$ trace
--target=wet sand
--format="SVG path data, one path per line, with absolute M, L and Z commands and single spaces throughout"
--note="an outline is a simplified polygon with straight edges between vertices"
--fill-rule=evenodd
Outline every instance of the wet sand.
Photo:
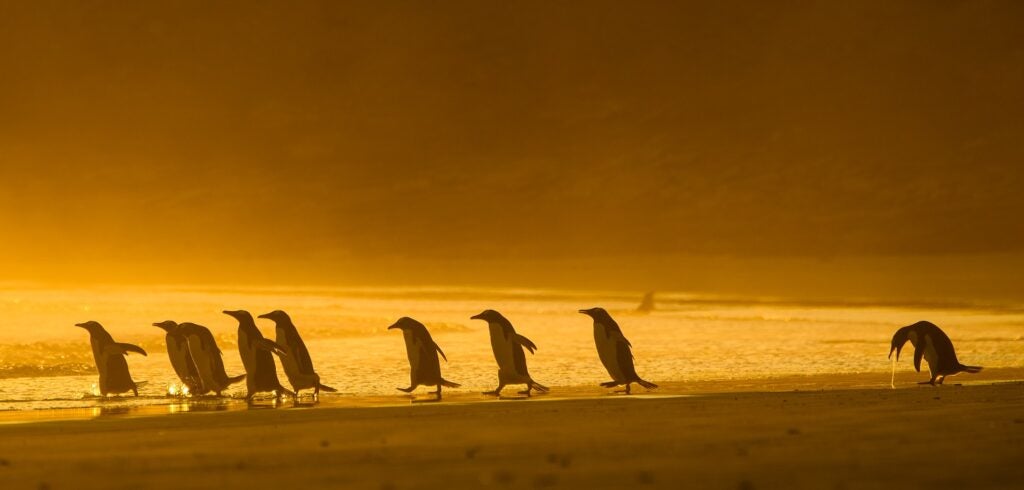
M 95 419 L 0 424 L 0 480 L 5 488 L 277 488 L 311 485 L 315 488 L 554 488 L 713 488 L 736 489 L 779 488 L 1019 488 L 1024 480 L 1024 383 L 962 378 L 963 385 L 936 387 L 907 385 L 908 376 L 899 376 L 900 389 L 872 388 L 697 394 L 672 384 L 655 393 L 626 397 L 583 388 L 529 400 L 481 401 L 480 395 L 459 394 L 441 403 L 410 404 L 400 397 L 382 405 L 367 401 L 363 406 L 326 402 L 319 406 L 247 410 L 237 404 L 191 403 L 192 413 L 164 414 L 91 411 Z

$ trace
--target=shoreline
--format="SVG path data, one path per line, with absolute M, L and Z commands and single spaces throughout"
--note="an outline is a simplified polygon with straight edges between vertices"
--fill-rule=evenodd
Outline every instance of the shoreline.
M 0 426 L 0 479 L 13 488 L 253 488 L 272 488 L 284 485 L 381 489 L 510 487 L 515 488 L 711 488 L 734 489 L 787 488 L 1006 488 L 1020 485 L 1024 470 L 1018 463 L 1024 436 L 1024 381 L 887 389 L 843 389 L 794 391 L 552 398 L 521 402 L 463 402 L 374 406 L 322 406 L 315 409 L 245 410 L 193 413 L 189 416 L 117 416 Z
M 121 397 L 82 399 L 95 403 L 91 406 L 0 410 L 0 427 L 16 424 L 109 418 L 154 417 L 190 413 L 227 412 L 246 412 L 265 409 L 290 410 L 402 407 L 410 405 L 412 401 L 431 402 L 428 388 L 420 387 L 412 395 L 323 394 L 317 402 L 305 396 L 296 403 L 288 398 L 276 403 L 268 396 L 260 397 L 252 407 L 237 397 L 206 397 L 184 398 L 164 397 L 146 398 L 150 403 L 141 403 L 134 397 Z M 952 386 L 971 386 L 1020 383 L 1024 381 L 1024 368 L 990 368 L 976 374 L 950 377 L 944 387 L 919 386 L 916 381 L 927 380 L 927 374 L 897 370 L 895 388 L 890 387 L 888 372 L 795 375 L 761 378 L 721 379 L 661 382 L 658 389 L 648 391 L 636 386 L 630 398 L 712 397 L 717 395 L 819 392 L 853 390 L 868 390 L 941 389 Z M 493 403 L 497 401 L 522 402 L 586 400 L 627 397 L 610 389 L 593 386 L 552 386 L 552 392 L 527 398 L 516 395 L 520 386 L 509 385 L 500 400 L 475 391 L 447 390 L 442 401 L 428 404 L 438 405 L 469 405 Z M 35 404 L 34 400 L 14 403 Z

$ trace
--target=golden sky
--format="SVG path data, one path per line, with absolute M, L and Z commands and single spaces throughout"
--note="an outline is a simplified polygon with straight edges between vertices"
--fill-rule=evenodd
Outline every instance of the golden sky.
M 1017 254 L 1024 248 L 1024 4 L 1017 2 L 561 2 L 39 2 L 6 2 L 0 8 L 0 249 L 5 264 L 30 279 L 34 267 L 64 267 L 68 274 L 94 273 L 89 264 L 203 264 L 218 261 L 393 264 L 395 260 L 496 262 L 624 257 L 849 257 Z

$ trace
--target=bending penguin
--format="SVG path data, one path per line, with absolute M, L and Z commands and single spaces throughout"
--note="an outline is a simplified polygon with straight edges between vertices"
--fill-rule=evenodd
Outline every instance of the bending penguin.
M 183 394 L 200 394 L 205 392 L 196 364 L 189 350 L 187 337 L 180 330 L 176 322 L 169 320 L 152 324 L 166 332 L 166 341 L 168 357 L 175 372 L 187 391 Z
M 301 389 L 313 388 L 313 397 L 317 398 L 321 390 L 328 392 L 337 392 L 334 388 L 321 384 L 319 376 L 314 370 L 310 354 L 291 319 L 286 313 L 280 310 L 276 310 L 259 316 L 259 317 L 273 320 L 276 325 L 276 342 L 283 350 L 285 355 L 281 356 L 281 364 L 297 398 Z
M 968 366 L 961 364 L 958 360 L 952 343 L 948 336 L 936 325 L 927 321 L 920 321 L 914 324 L 900 328 L 895 333 L 892 339 L 889 359 L 895 351 L 897 360 L 904 345 L 909 340 L 914 347 L 914 368 L 920 373 L 920 364 L 923 357 L 928 363 L 931 377 L 929 381 L 918 384 L 942 384 L 946 376 L 956 375 L 962 372 L 973 373 L 979 372 L 984 368 L 976 366 Z
M 527 338 L 517 333 L 511 323 L 499 312 L 492 310 L 486 310 L 470 318 L 487 321 L 488 325 L 492 349 L 494 356 L 499 368 L 498 375 L 498 387 L 494 390 L 482 394 L 499 396 L 502 389 L 509 384 L 527 384 L 527 389 L 518 394 L 529 396 L 534 388 L 539 392 L 546 393 L 549 389 L 533 380 L 528 372 L 524 347 L 532 354 L 537 348 L 535 344 Z
M 245 373 L 238 376 L 230 377 L 226 374 L 220 349 L 216 345 L 215 339 L 209 329 L 200 325 L 186 322 L 179 324 L 179 331 L 187 337 L 189 350 L 193 358 L 202 381 L 203 391 L 196 394 L 204 394 L 212 391 L 218 396 L 229 386 L 240 381 L 246 377 Z
M 99 372 L 99 387 L 101 395 L 116 394 L 131 391 L 137 398 L 139 385 L 132 380 L 125 357 L 128 353 L 132 352 L 147 355 L 143 349 L 133 344 L 115 342 L 110 334 L 97 321 L 89 321 L 75 325 L 89 332 L 91 346 L 97 368 Z
M 406 346 L 410 369 L 411 382 L 409 388 L 396 388 L 399 390 L 410 394 L 415 388 L 421 385 L 437 387 L 437 391 L 428 393 L 437 395 L 436 401 L 442 399 L 442 387 L 458 388 L 462 385 L 444 379 L 441 375 L 438 354 L 447 362 L 447 358 L 441 349 L 433 340 L 426 328 L 423 324 L 409 317 L 402 317 L 387 329 L 397 329 L 402 330 Z
M 246 374 L 247 391 L 246 400 L 251 403 L 256 394 L 262 392 L 273 392 L 276 398 L 280 398 L 283 393 L 294 397 L 294 393 L 284 388 L 280 383 L 278 378 L 273 353 L 282 357 L 286 355 L 284 349 L 276 343 L 264 337 L 255 324 L 253 317 L 248 311 L 242 310 L 230 311 L 226 310 L 222 312 L 234 318 L 239 322 L 238 333 L 238 349 Z
M 619 326 L 603 308 L 595 307 L 595 308 L 579 310 L 580 313 L 590 316 L 593 320 L 595 342 L 600 360 L 607 370 L 613 381 L 601 383 L 602 387 L 613 387 L 625 384 L 625 393 L 630 394 L 631 383 L 637 383 L 648 389 L 658 388 L 656 384 L 641 379 L 637 374 L 634 366 L 630 343 L 624 336 Z

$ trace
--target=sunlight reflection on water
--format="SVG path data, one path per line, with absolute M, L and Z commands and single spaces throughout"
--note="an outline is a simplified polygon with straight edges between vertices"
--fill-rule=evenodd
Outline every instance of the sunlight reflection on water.
M 15 410 L 92 405 L 102 401 L 93 390 L 96 381 L 87 334 L 71 325 L 89 319 L 99 320 L 118 341 L 139 344 L 150 356 L 130 355 L 128 361 L 135 379 L 148 381 L 137 399 L 113 397 L 131 404 L 171 403 L 169 410 L 188 410 L 189 404 L 172 404 L 168 397 L 168 387 L 179 385 L 165 354 L 163 332 L 150 324 L 165 319 L 196 322 L 210 327 L 224 351 L 224 363 L 230 376 L 244 372 L 235 346 L 237 322 L 220 312 L 225 309 L 248 309 L 255 315 L 275 309 L 288 310 L 303 336 L 323 381 L 343 394 L 394 395 L 396 387 L 408 385 L 408 368 L 402 336 L 385 328 L 401 316 L 411 316 L 425 323 L 450 360 L 441 367 L 446 378 L 464 384 L 460 391 L 493 390 L 497 374 L 485 323 L 468 318 L 489 307 L 503 312 L 521 333 L 540 347 L 529 359 L 531 373 L 540 382 L 549 386 L 592 385 L 608 380 L 594 350 L 591 321 L 576 310 L 600 304 L 611 312 L 633 345 L 637 368 L 642 377 L 656 381 L 743 379 L 790 374 L 889 372 L 888 342 L 895 328 L 926 318 L 938 324 L 952 337 L 963 362 L 991 367 L 1016 367 L 1024 361 L 1024 316 L 1020 312 L 962 308 L 830 307 L 754 303 L 690 301 L 686 295 L 671 296 L 652 314 L 634 314 L 640 294 L 557 291 L 453 289 L 409 290 L 206 290 L 165 288 L 161 289 L 53 290 L 0 290 L 0 313 L 6 320 L 0 327 L 0 409 Z M 265 336 L 274 336 L 273 323 L 257 320 Z M 244 395 L 244 381 L 227 391 L 234 397 Z M 901 361 L 898 369 L 913 369 Z

